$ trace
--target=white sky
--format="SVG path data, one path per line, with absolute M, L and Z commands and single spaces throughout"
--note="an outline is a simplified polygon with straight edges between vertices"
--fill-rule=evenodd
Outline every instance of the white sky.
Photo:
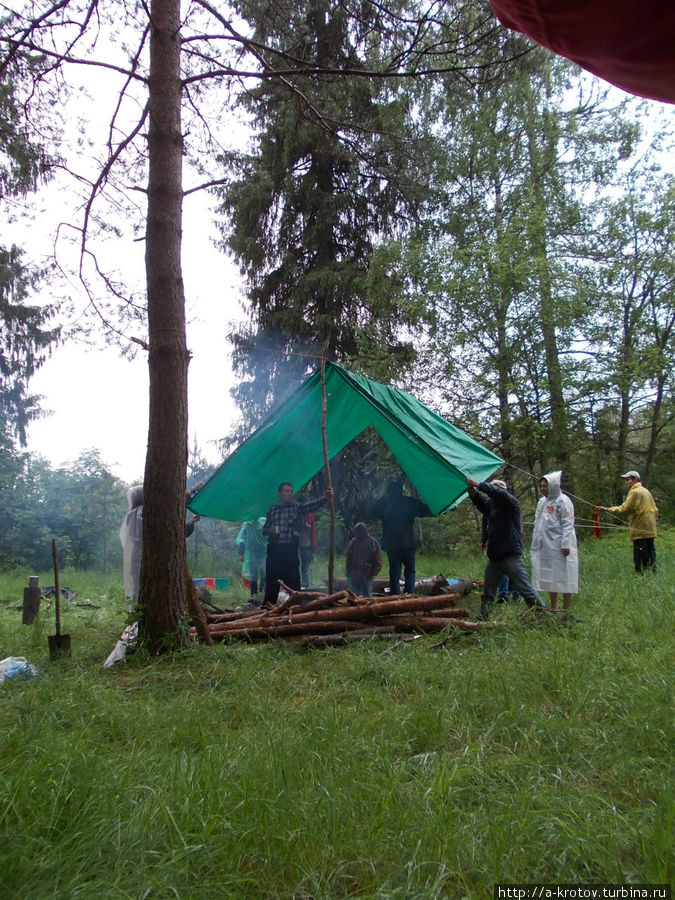
M 74 461 L 82 450 L 97 448 L 113 473 L 129 484 L 142 480 L 147 444 L 148 416 L 148 378 L 146 353 L 141 350 L 133 361 L 122 357 L 114 347 L 95 349 L 70 341 L 58 348 L 30 382 L 29 392 L 43 396 L 42 409 L 53 411 L 51 415 L 30 425 L 28 435 L 29 452 L 42 455 L 55 467 Z M 229 344 L 226 337 L 230 321 L 243 318 L 239 291 L 240 279 L 236 266 L 214 247 L 210 237 L 210 213 L 202 203 L 188 197 L 185 206 L 183 263 L 188 309 L 188 346 L 192 353 L 189 369 L 189 448 L 197 440 L 201 453 L 210 462 L 218 463 L 221 459 L 214 442 L 228 434 L 237 415 L 228 390 L 233 383 Z
M 143 480 L 148 430 L 148 377 L 146 353 L 139 348 L 136 358 L 129 361 L 113 346 L 94 348 L 70 340 L 57 348 L 29 383 L 29 393 L 42 396 L 41 407 L 52 414 L 28 426 L 28 451 L 45 457 L 54 467 L 72 463 L 82 451 L 96 448 L 112 472 L 129 484 Z M 222 460 L 214 443 L 228 434 L 238 413 L 228 393 L 233 380 L 227 336 L 232 320 L 242 320 L 241 279 L 236 265 L 212 244 L 216 236 L 209 196 L 196 191 L 185 198 L 183 212 L 183 273 L 185 285 L 188 347 L 193 355 L 188 370 L 189 450 L 197 440 L 201 455 L 214 464 Z M 73 74 L 82 79 L 76 108 L 81 120 L 68 119 L 61 149 L 79 174 L 98 173 L 96 159 L 104 158 L 111 113 L 117 100 L 115 76 L 97 69 Z M 0 233 L 6 243 L 14 242 L 25 250 L 25 263 L 41 266 L 51 259 L 56 226 L 61 221 L 80 222 L 71 205 L 82 202 L 71 198 L 72 180 L 58 172 L 55 181 L 25 200 L 25 215 L 21 215 L 19 200 Z M 110 235 L 105 241 L 91 244 L 106 272 L 115 271 L 127 286 L 141 288 L 137 294 L 145 298 L 144 242 Z M 74 304 L 76 320 L 89 305 L 78 279 L 72 273 L 67 281 L 45 282 L 31 303 L 49 303 L 63 290 Z M 57 256 L 62 267 L 76 270 L 79 256 L 68 244 L 74 234 L 65 230 Z M 231 121 L 220 121 L 228 142 L 241 145 L 247 134 L 233 116 Z M 184 183 L 187 188 L 203 179 L 185 167 Z M 67 331 L 74 322 L 62 316 L 48 326 L 62 325 Z M 139 107 L 130 102 L 128 112 L 133 122 Z M 94 210 L 105 216 L 111 207 L 99 206 Z M 94 290 L 101 293 L 101 285 L 90 277 Z M 124 111 L 118 115 L 118 123 L 124 121 Z

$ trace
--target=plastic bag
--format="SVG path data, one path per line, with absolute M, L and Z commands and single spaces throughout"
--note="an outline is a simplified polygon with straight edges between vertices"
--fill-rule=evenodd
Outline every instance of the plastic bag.
M 29 679 L 37 677 L 38 672 L 35 666 L 28 663 L 24 657 L 8 657 L 0 661 L 0 683 L 12 679 Z

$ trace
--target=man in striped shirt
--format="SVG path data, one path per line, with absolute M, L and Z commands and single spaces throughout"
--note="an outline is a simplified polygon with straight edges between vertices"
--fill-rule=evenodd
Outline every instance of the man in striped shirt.
M 263 532 L 268 539 L 266 563 L 266 582 L 264 603 L 276 605 L 278 597 L 280 579 L 288 587 L 294 590 L 300 590 L 301 584 L 299 562 L 299 533 L 303 516 L 324 504 L 333 492 L 331 488 L 327 489 L 324 496 L 311 501 L 301 502 L 294 500 L 293 484 L 283 481 L 278 488 L 279 502 L 268 510 Z

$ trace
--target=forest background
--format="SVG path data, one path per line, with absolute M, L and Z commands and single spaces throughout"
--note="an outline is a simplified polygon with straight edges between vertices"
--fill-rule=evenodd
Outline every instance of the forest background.
M 620 472 L 639 468 L 667 524 L 673 516 L 673 402 L 674 246 L 673 109 L 622 97 L 579 69 L 499 27 L 484 3 L 447 3 L 435 8 L 437 19 L 418 3 L 406 9 L 430 30 L 440 23 L 445 41 L 436 54 L 428 45 L 405 77 L 369 77 L 384 53 L 376 19 L 354 19 L 348 6 L 313 0 L 290 7 L 236 4 L 229 10 L 247 49 L 264 46 L 277 52 L 275 77 L 257 77 L 235 67 L 215 96 L 185 69 L 186 103 L 192 114 L 183 154 L 215 201 L 222 251 L 232 255 L 242 273 L 248 320 L 230 333 L 240 420 L 221 444 L 225 457 L 314 369 L 322 352 L 363 374 L 408 390 L 506 460 L 506 474 L 527 513 L 534 509 L 537 476 L 560 467 L 576 504 L 580 534 L 589 534 L 591 504 L 621 501 Z M 102 140 L 74 150 L 103 160 L 98 177 L 79 178 L 63 122 L 77 117 L 78 91 L 62 75 L 53 83 L 54 58 L 37 39 L 39 22 L 57 7 L 30 3 L 0 19 L 1 199 L 6 215 L 0 243 L 0 313 L 3 325 L 0 376 L 0 564 L 48 570 L 53 538 L 65 565 L 106 570 L 121 565 L 117 529 L 126 509 L 126 485 L 112 475 L 99 450 L 93 449 L 62 469 L 24 452 L 26 425 L 41 413 L 29 381 L 53 347 L 78 338 L 61 330 L 69 304 L 58 267 L 35 268 L 28 249 L 12 242 L 12 224 L 34 191 L 67 177 L 81 195 L 72 212 L 79 255 L 72 277 L 80 277 L 92 307 L 83 332 L 102 331 L 125 352 L 147 351 L 138 335 L 147 327 L 145 300 L 99 266 L 95 241 L 126 232 L 142 236 L 143 195 L 133 185 L 147 173 L 148 155 L 130 139 L 143 132 L 140 112 L 136 131 L 118 111 L 133 94 L 129 79 Z M 368 431 L 333 461 L 340 545 L 396 467 L 378 438 Z M 143 15 L 132 5 L 120 4 L 114 23 L 94 4 L 69 3 L 71 23 L 95 11 L 98 38 L 124 52 L 130 72 L 139 62 L 128 48 Z M 216 575 L 224 555 L 233 554 L 237 524 L 202 521 L 191 549 L 193 570 Z M 431 552 L 476 543 L 476 519 L 467 504 L 422 526 L 421 538 Z M 188 483 L 205 479 L 211 470 L 195 445 L 188 456 Z M 225 135 L 244 123 L 246 146 L 228 146 Z M 17 34 L 30 32 L 33 41 L 16 53 Z M 204 51 L 195 41 L 193 61 Z

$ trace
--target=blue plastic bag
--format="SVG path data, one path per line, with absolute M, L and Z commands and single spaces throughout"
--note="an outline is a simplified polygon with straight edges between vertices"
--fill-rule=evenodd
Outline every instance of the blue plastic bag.
M 0 683 L 12 679 L 31 679 L 37 677 L 38 673 L 37 668 L 33 665 L 28 663 L 26 659 L 22 657 L 8 657 L 0 661 Z

